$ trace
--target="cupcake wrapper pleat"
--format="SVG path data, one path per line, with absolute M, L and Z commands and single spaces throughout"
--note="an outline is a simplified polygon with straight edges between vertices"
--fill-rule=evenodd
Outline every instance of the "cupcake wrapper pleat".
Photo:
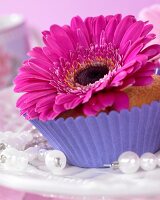
M 146 152 L 150 152 L 154 153 L 160 149 L 160 102 L 154 102 L 150 105 L 143 105 L 141 108 L 135 107 L 130 110 L 132 111 L 124 110 L 119 113 L 115 111 L 110 112 L 109 114 L 101 113 L 95 117 L 92 116 L 84 118 L 85 117 L 77 117 L 75 120 L 71 117 L 65 120 L 61 118 L 54 120 L 44 122 L 37 120 L 31 120 L 31 123 L 41 132 L 51 145 L 53 148 L 61 150 L 66 156 L 69 164 L 81 167 L 102 167 L 106 164 L 110 164 L 111 162 L 116 161 L 121 153 L 127 151 L 133 151 L 140 155 Z

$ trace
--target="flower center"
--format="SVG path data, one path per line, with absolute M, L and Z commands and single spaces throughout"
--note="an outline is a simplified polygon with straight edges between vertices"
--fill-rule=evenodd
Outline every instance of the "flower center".
M 105 65 L 99 64 L 95 64 L 93 65 L 87 66 L 86 68 L 82 69 L 76 74 L 74 78 L 75 82 L 79 83 L 81 85 L 85 86 L 91 83 L 91 84 L 94 83 L 100 79 L 104 77 L 104 75 L 108 74 L 109 70 L 109 68 Z

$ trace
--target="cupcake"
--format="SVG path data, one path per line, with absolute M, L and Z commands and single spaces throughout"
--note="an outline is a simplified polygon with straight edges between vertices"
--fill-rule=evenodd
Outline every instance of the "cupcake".
M 159 93 L 160 85 L 159 76 L 153 76 L 155 71 L 156 66 L 154 59 L 160 52 L 160 45 L 156 44 L 152 45 L 147 44 L 156 37 L 151 33 L 152 25 L 142 21 L 137 21 L 135 17 L 130 15 L 123 17 L 119 14 L 106 16 L 89 17 L 84 20 L 79 17 L 74 17 L 71 21 L 70 26 L 66 25 L 62 26 L 52 25 L 49 31 L 42 32 L 43 35 L 44 47 L 34 47 L 29 53 L 30 59 L 24 62 L 15 80 L 15 92 L 23 93 L 17 102 L 17 107 L 20 108 L 20 113 L 36 127 L 46 138 L 53 148 L 60 150 L 66 155 L 69 164 L 81 167 L 101 167 L 116 160 L 121 153 L 128 150 L 133 151 L 140 155 L 145 152 L 156 152 L 160 147 L 160 98 Z M 154 94 L 153 99 L 150 94 Z M 143 101 L 139 101 L 143 96 Z

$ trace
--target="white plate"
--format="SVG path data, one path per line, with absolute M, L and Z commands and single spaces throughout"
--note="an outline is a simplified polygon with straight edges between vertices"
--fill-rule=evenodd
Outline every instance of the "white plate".
M 51 195 L 78 196 L 125 196 L 148 196 L 153 195 L 155 196 L 160 195 L 160 167 L 154 170 L 149 172 L 140 171 L 137 173 L 130 175 L 125 174 L 121 174 L 118 170 L 114 171 L 110 169 L 85 169 L 74 167 L 68 167 L 62 171 L 55 175 L 52 174 L 45 170 L 44 166 L 39 165 L 40 170 L 35 166 L 29 166 L 27 170 L 24 172 L 7 171 L 0 168 L 0 185 L 15 189 L 22 190 L 27 192 L 43 194 L 47 195 Z

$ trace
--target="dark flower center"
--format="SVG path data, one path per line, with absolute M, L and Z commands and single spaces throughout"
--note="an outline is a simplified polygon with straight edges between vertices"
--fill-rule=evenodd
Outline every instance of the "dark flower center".
M 75 78 L 75 82 L 79 83 L 81 85 L 85 86 L 91 83 L 91 84 L 95 82 L 104 77 L 104 75 L 108 74 L 109 70 L 107 66 L 105 65 L 98 64 L 96 65 L 91 65 L 87 67 L 86 68 L 81 70 L 76 74 L 74 80 Z

